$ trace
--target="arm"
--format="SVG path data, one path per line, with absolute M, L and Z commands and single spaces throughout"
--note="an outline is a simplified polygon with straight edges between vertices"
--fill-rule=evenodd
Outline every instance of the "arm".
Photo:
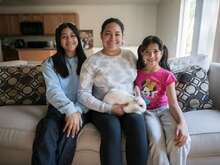
M 82 113 L 81 109 L 80 108 L 76 108 L 74 104 L 65 94 L 61 86 L 58 76 L 55 72 L 52 65 L 49 61 L 47 61 L 42 64 L 42 70 L 46 85 L 46 94 L 48 102 L 51 104 L 59 111 L 63 114 L 69 115 L 75 112 L 79 112 Z
M 177 98 L 176 95 L 175 87 L 175 83 L 173 82 L 168 86 L 166 90 L 166 94 L 168 98 L 169 108 L 170 108 L 170 112 L 174 119 L 177 123 L 177 126 L 175 134 L 176 135 L 175 142 L 176 140 L 176 145 L 180 147 L 185 144 L 188 136 L 188 131 L 186 123 L 182 112 L 178 104 Z
M 82 122 L 81 121 L 81 117 L 82 109 L 79 107 L 74 105 L 74 104 L 65 94 L 61 86 L 58 76 L 55 72 L 52 65 L 51 65 L 50 61 L 45 61 L 42 65 L 44 80 L 45 78 L 46 87 L 47 91 L 46 93 L 48 102 L 54 106 L 59 112 L 66 115 L 65 120 L 65 125 L 63 131 L 67 133 L 67 137 L 71 134 L 73 138 L 75 135 L 79 130 Z
M 88 108 L 99 112 L 104 112 L 111 113 L 112 105 L 106 103 L 98 99 L 92 94 L 92 90 L 94 83 L 95 76 L 95 72 L 94 68 L 89 65 L 88 63 L 84 63 L 81 70 L 80 77 L 80 87 L 78 95 L 79 101 L 80 103 L 84 105 Z

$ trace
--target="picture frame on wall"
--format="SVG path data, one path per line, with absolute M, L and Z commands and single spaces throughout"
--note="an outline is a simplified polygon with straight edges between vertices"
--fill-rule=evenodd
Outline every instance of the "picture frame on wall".
M 93 46 L 93 30 L 80 30 L 80 35 L 82 46 L 84 49 L 89 49 L 93 48 L 94 44 Z

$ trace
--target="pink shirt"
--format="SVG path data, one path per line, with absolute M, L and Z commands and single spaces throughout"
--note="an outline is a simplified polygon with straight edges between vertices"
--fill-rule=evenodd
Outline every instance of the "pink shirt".
M 151 73 L 147 73 L 141 70 L 138 70 L 137 75 L 137 77 L 135 81 L 135 84 L 140 88 L 141 94 L 147 104 L 147 109 L 153 109 L 158 108 L 162 106 L 168 105 L 168 100 L 166 94 L 166 88 L 172 83 L 176 81 L 176 79 L 173 73 L 169 71 L 162 68 L 158 69 L 160 70 Z

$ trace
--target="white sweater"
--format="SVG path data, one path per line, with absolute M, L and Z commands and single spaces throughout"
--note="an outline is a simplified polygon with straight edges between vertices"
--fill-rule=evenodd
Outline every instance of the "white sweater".
M 100 112 L 104 112 L 111 113 L 112 105 L 106 103 L 102 101 L 107 92 L 112 88 L 125 90 L 132 93 L 133 89 L 133 84 L 137 74 L 136 69 L 136 64 L 137 58 L 132 52 L 128 50 L 122 49 L 120 54 L 116 56 L 109 56 L 104 54 L 100 51 L 93 55 L 88 58 L 84 63 L 81 70 L 80 79 L 79 102 L 80 102 L 90 109 Z

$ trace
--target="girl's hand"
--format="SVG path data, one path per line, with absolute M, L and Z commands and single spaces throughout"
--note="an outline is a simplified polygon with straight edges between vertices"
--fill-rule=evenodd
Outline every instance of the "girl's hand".
M 125 113 L 123 109 L 125 105 L 123 104 L 114 104 L 112 107 L 112 113 L 116 115 L 117 116 L 123 116 Z
M 74 137 L 79 131 L 82 124 L 81 114 L 78 112 L 74 112 L 76 113 L 72 113 L 72 114 L 65 117 L 65 125 L 63 131 L 64 132 L 66 132 L 68 138 L 71 135 L 73 139 Z
M 182 146 L 186 143 L 188 136 L 188 132 L 187 128 L 185 124 L 177 124 L 177 126 L 175 134 L 175 138 L 176 146 L 180 147 Z

